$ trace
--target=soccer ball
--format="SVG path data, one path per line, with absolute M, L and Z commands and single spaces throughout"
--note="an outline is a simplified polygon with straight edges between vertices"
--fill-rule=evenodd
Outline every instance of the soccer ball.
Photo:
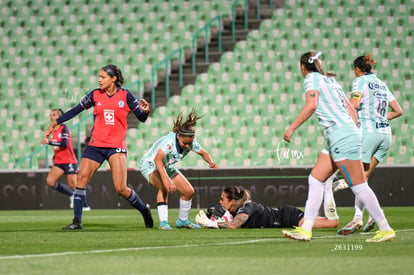
M 229 222 L 233 220 L 233 217 L 231 213 L 227 210 L 226 211 L 222 217 L 218 218 L 213 215 L 212 214 L 211 219 L 212 221 L 223 222 Z

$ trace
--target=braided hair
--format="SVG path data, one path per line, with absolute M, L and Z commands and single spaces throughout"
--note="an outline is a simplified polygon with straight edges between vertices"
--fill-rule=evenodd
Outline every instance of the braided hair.
M 359 68 L 363 73 L 370 73 L 373 65 L 377 64 L 377 63 L 369 53 L 363 56 L 360 56 L 355 59 L 353 63 L 353 67 L 355 68 Z
M 249 191 L 243 188 L 240 188 L 236 186 L 229 186 L 231 187 L 226 187 L 223 191 L 227 196 L 228 200 L 230 201 L 234 199 L 235 201 L 230 210 L 231 213 L 236 213 L 237 209 L 243 206 L 249 201 L 250 201 L 251 195 Z
M 118 66 L 112 64 L 108 64 L 101 68 L 101 70 L 105 71 L 111 78 L 115 76 L 117 79 L 115 82 L 115 84 L 117 88 L 121 87 L 124 83 L 124 78 L 122 74 L 122 72 Z
M 188 115 L 186 120 L 184 122 L 183 119 L 183 112 L 180 111 L 175 121 L 174 122 L 173 128 L 173 132 L 177 133 L 181 136 L 183 136 L 194 137 L 195 133 L 194 127 L 196 126 L 196 122 L 204 116 L 197 116 L 194 106 L 191 111 Z
M 303 67 L 305 67 L 307 71 L 316 72 L 318 72 L 323 75 L 331 77 L 332 76 L 336 76 L 336 74 L 332 73 L 326 73 L 323 67 L 322 63 L 319 58 L 321 52 L 317 53 L 311 51 L 302 55 L 300 59 L 300 64 L 305 66 Z

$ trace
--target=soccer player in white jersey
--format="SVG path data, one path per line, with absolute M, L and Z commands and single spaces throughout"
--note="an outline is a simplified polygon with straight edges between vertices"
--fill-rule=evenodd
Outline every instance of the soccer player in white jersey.
M 362 161 L 364 166 L 366 181 L 369 178 L 375 168 L 384 158 L 390 148 L 392 140 L 392 134 L 388 121 L 402 115 L 402 109 L 384 82 L 379 79 L 372 71 L 372 67 L 377 63 L 370 54 L 358 57 L 354 60 L 353 67 L 356 78 L 353 81 L 350 101 L 353 106 L 358 112 L 358 121 L 363 134 L 362 153 Z M 356 196 L 355 201 L 355 212 L 353 220 L 337 231 L 338 235 L 346 235 L 351 234 L 363 226 L 363 220 L 364 205 L 360 199 Z M 364 232 L 368 232 L 374 228 L 375 224 L 374 219 L 370 216 L 366 224 L 363 229 Z
M 283 234 L 288 238 L 309 241 L 312 237 L 312 228 L 321 205 L 324 189 L 324 183 L 338 168 L 356 197 L 362 201 L 378 225 L 380 229 L 374 237 L 366 240 L 368 242 L 380 242 L 394 239 L 395 235 L 382 211 L 376 196 L 366 181 L 361 158 L 362 134 L 356 125 L 356 113 L 350 102 L 346 97 L 341 87 L 331 75 L 326 73 L 319 58 L 320 53 L 308 52 L 300 57 L 300 68 L 303 76 L 306 99 L 305 105 L 296 118 L 284 133 L 284 140 L 290 142 L 295 130 L 306 121 L 315 113 L 322 128 L 326 142 L 308 179 L 309 185 L 308 196 L 305 206 L 304 222 L 301 227 L 297 227 L 293 230 L 283 230 Z
M 142 174 L 147 180 L 151 184 L 158 189 L 157 196 L 157 206 L 160 223 L 159 230 L 170 230 L 172 229 L 168 222 L 168 194 L 177 191 L 181 194 L 179 206 L 179 215 L 176 224 L 176 228 L 185 228 L 200 229 L 199 225 L 191 222 L 188 218 L 191 207 L 192 198 L 194 190 L 191 184 L 174 165 L 174 164 L 182 159 L 191 151 L 193 151 L 201 156 L 208 163 L 210 168 L 218 169 L 218 165 L 214 162 L 210 156 L 199 144 L 196 140 L 194 126 L 196 126 L 196 121 L 201 118 L 197 116 L 194 107 L 188 115 L 186 120 L 183 120 L 183 115 L 181 111 L 174 122 L 173 131 L 159 138 L 144 155 L 140 163 L 140 169 Z

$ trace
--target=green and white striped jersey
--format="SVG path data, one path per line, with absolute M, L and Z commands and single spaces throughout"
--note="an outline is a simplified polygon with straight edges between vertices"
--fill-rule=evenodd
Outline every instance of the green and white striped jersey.
M 186 150 L 181 150 L 178 145 L 177 134 L 173 132 L 169 132 L 163 136 L 158 139 L 144 155 L 142 159 L 150 161 L 149 160 L 153 161 L 156 155 L 160 149 L 164 152 L 165 156 L 163 160 L 164 166 L 167 167 L 175 163 L 176 163 L 182 159 L 191 151 L 198 153 L 203 149 L 196 140 L 194 137 L 191 147 L 190 145 Z
M 322 128 L 325 135 L 331 132 L 335 126 L 340 127 L 345 124 L 354 123 L 348 111 L 345 101 L 345 95 L 342 88 L 333 77 L 327 77 L 317 72 L 313 72 L 306 75 L 304 82 L 305 93 L 311 90 L 315 90 L 319 92 L 318 104 L 315 113 Z
M 391 130 L 387 118 L 389 103 L 395 99 L 385 83 L 379 79 L 373 72 L 365 75 L 355 78 L 352 85 L 351 98 L 355 98 L 360 100 L 360 104 L 358 108 L 358 119 L 362 129 L 367 132 L 376 132 L 380 133 L 391 134 Z

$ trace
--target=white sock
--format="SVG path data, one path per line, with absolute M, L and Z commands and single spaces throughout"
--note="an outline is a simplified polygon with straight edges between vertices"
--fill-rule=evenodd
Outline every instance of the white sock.
M 367 183 L 364 183 L 352 186 L 351 189 L 354 193 L 362 202 L 365 206 L 367 210 L 372 217 L 378 225 L 379 229 L 383 231 L 388 231 L 391 229 L 385 216 L 380 206 L 376 196 L 372 190 Z
M 192 200 L 185 201 L 180 198 L 179 207 L 179 213 L 178 218 L 182 220 L 187 220 L 191 209 Z
M 325 182 L 324 187 L 324 214 L 326 218 L 331 220 L 335 220 L 339 219 L 339 218 L 336 211 L 336 204 L 334 198 L 332 189 L 333 177 L 329 177 Z
M 308 231 L 312 231 L 313 224 L 318 214 L 320 206 L 321 206 L 324 193 L 323 183 L 314 178 L 312 175 L 309 175 L 308 181 L 309 183 L 308 197 L 306 202 L 304 216 L 304 222 L 301 227 Z
M 165 221 L 169 222 L 168 221 L 168 206 L 167 204 L 157 205 L 158 214 L 160 222 Z
M 363 219 L 364 205 L 362 201 L 357 197 L 359 196 L 355 196 L 355 209 L 354 220 L 361 220 Z

